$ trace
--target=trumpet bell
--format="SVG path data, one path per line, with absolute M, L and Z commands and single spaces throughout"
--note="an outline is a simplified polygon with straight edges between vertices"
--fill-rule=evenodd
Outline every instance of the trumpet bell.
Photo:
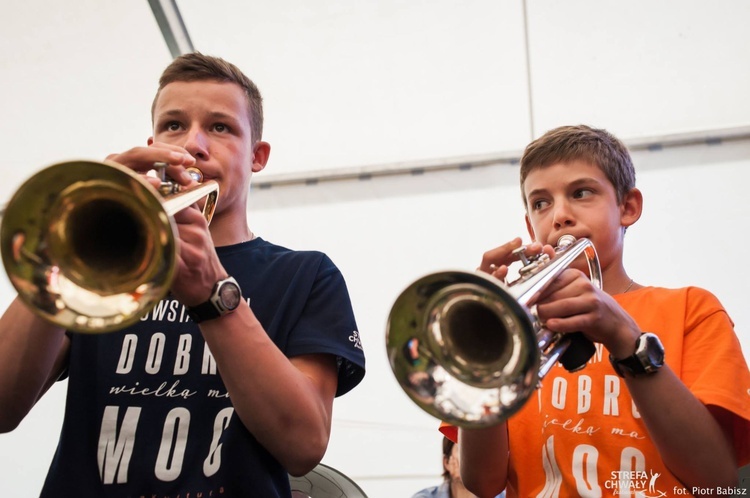
M 512 415 L 536 388 L 540 353 L 537 345 L 533 319 L 511 294 L 503 291 L 498 279 L 478 273 L 447 271 L 424 276 L 409 286 L 396 300 L 388 320 L 386 339 L 391 367 L 399 383 L 410 398 L 426 412 L 442 420 L 466 427 L 482 427 L 496 423 Z
M 139 321 L 143 310 L 149 309 L 167 294 L 176 266 L 176 229 L 158 191 L 128 168 L 112 162 L 72 161 L 52 165 L 35 174 L 18 189 L 7 205 L 0 229 L 0 248 L 8 278 L 29 308 L 46 320 L 78 332 L 100 332 L 118 329 Z
M 558 361 L 570 372 L 584 367 L 595 351 L 594 345 L 581 333 L 557 334 L 545 329 L 534 311 L 537 299 L 552 281 L 581 255 L 586 256 L 591 282 L 601 289 L 601 271 L 595 249 L 590 240 L 564 235 L 558 242 L 554 258 L 544 254 L 527 257 L 524 248 L 514 251 L 523 264 L 519 279 L 507 285 L 486 273 L 451 271 L 430 274 L 419 279 L 404 290 L 394 303 L 387 323 L 386 346 L 392 370 L 402 388 L 417 405 L 434 417 L 461 427 L 488 427 L 502 422 L 519 410 L 539 385 L 540 381 Z

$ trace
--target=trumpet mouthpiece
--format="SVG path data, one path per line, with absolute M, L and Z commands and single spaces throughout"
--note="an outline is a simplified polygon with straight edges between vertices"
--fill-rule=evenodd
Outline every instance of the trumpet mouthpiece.
M 186 169 L 187 173 L 198 183 L 202 183 L 204 177 L 202 171 L 197 168 L 193 167 L 190 167 Z
M 558 239 L 557 243 L 557 247 L 563 248 L 573 244 L 576 240 L 576 237 L 573 236 L 569 234 L 565 234 Z

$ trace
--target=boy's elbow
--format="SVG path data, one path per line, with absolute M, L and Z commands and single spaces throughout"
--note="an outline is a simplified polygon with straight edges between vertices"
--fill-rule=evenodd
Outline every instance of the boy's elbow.
M 291 464 L 286 467 L 287 471 L 291 476 L 296 477 L 301 477 L 306 475 L 314 469 L 319 462 L 311 463 L 313 461 L 303 462 L 302 461 Z
M 2 422 L 0 422 L 0 434 L 5 434 L 13 431 L 17 426 L 9 425 L 6 424 Z
M 9 433 L 16 429 L 33 408 L 35 401 L 27 398 L 23 398 L 16 396 L 6 396 L 0 396 L 0 433 Z
M 288 461 L 284 465 L 290 475 L 296 477 L 300 477 L 305 475 L 312 471 L 322 460 L 324 453 L 323 451 L 322 453 L 305 455 L 303 454 L 291 455 Z
M 471 488 L 465 485 L 466 488 L 479 498 L 494 498 L 501 493 L 504 489 L 504 487 L 491 486 L 487 486 L 480 488 Z
M 328 438 L 323 438 L 316 441 L 310 441 L 301 447 L 292 448 L 282 463 L 290 475 L 297 477 L 304 476 L 314 469 L 322 460 L 327 449 Z
M 463 483 L 466 488 L 475 495 L 480 498 L 494 498 L 505 489 L 506 484 L 504 479 L 500 479 L 496 476 L 490 474 L 486 474 L 481 476 L 462 476 Z
M 12 413 L 7 413 L 4 409 L 0 414 L 0 434 L 3 434 L 11 432 L 17 428 L 20 424 L 23 418 L 23 417 L 16 416 Z

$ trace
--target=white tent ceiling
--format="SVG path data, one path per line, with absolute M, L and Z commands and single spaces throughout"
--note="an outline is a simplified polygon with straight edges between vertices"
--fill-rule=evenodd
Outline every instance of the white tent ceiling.
M 172 57 L 150 5 L 178 8 L 193 46 L 199 51 L 222 56 L 238 64 L 259 84 L 266 101 L 266 138 L 274 147 L 270 166 L 257 181 L 281 180 L 333 169 L 354 174 L 456 163 L 491 157 L 504 157 L 521 149 L 533 136 L 563 122 L 601 123 L 625 139 L 747 131 L 750 101 L 736 98 L 750 88 L 750 64 L 748 60 L 750 3 L 734 0 L 714 2 L 666 2 L 655 6 L 646 0 L 626 3 L 577 0 L 561 4 L 550 0 L 499 2 L 488 0 L 413 2 L 306 2 L 302 0 L 271 2 L 165 0 L 115 2 L 31 0 L 5 6 L 0 62 L 5 77 L 0 102 L 5 117 L 0 125 L 7 153 L 1 166 L 7 180 L 0 189 L 1 200 L 29 173 L 51 162 L 77 157 L 98 158 L 144 142 L 149 134 L 149 107 L 159 73 Z

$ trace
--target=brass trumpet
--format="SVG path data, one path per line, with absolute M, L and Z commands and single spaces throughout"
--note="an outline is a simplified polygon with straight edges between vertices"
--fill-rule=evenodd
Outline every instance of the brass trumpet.
M 173 215 L 204 198 L 203 215 L 210 222 L 218 200 L 219 186 L 214 180 L 188 189 L 181 189 L 164 175 L 165 164 L 158 163 L 154 166 L 161 179 L 161 187 L 156 189 L 138 174 L 115 162 L 71 161 L 51 165 L 31 177 L 15 192 L 5 209 L 0 230 L 0 251 L 10 281 L 29 308 L 45 320 L 73 331 L 88 333 L 99 333 L 117 330 L 136 322 L 168 293 L 177 265 L 177 234 Z
M 567 235 L 560 238 L 553 259 L 544 254 L 528 258 L 521 247 L 516 253 L 523 264 L 518 279 L 508 285 L 485 273 L 452 271 L 429 274 L 415 281 L 400 294 L 392 308 L 387 322 L 386 345 L 390 365 L 401 387 L 416 404 L 432 416 L 461 427 L 487 427 L 503 421 L 520 409 L 558 359 L 567 370 L 574 371 L 584 367 L 595 351 L 594 345 L 581 334 L 554 334 L 543 327 L 535 313 L 535 302 L 546 287 L 582 254 L 587 258 L 590 280 L 601 289 L 601 271 L 596 251 L 590 240 Z

